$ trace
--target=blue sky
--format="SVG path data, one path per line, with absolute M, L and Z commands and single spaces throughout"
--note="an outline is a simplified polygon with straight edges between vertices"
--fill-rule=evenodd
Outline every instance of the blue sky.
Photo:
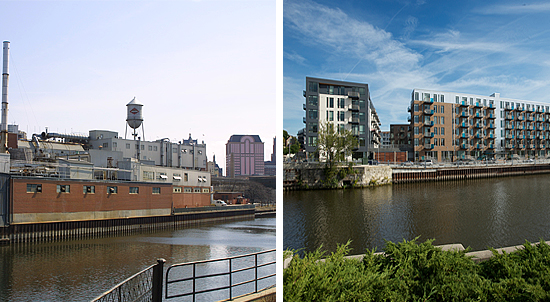
M 243 0 L 225 1 L 219 0 L 185 1 L 0 1 L 0 40 L 11 41 L 9 101 L 9 124 L 17 124 L 30 135 L 44 131 L 46 126 L 52 132 L 87 134 L 89 130 L 98 129 L 118 131 L 122 137 L 125 133 L 126 105 L 135 96 L 143 105 L 145 139 L 150 140 L 165 138 L 177 141 L 191 137 L 206 141 L 209 160 L 214 153 L 220 166 L 225 167 L 225 144 L 232 134 L 259 134 L 264 144 L 266 161 L 272 152 L 272 140 L 276 133 L 276 115 L 266 113 L 275 111 L 276 27 L 275 0 Z
M 284 55 L 283 127 L 294 135 L 304 126 L 302 119 L 304 112 L 302 108 L 306 76 L 322 77 L 355 82 L 368 83 L 373 102 L 382 122 L 382 130 L 389 130 L 389 124 L 405 123 L 412 89 L 417 88 L 488 95 L 499 91 L 501 97 L 546 102 L 550 102 L 550 3 L 527 1 L 432 1 L 426 0 L 338 1 L 285 0 L 283 17 Z

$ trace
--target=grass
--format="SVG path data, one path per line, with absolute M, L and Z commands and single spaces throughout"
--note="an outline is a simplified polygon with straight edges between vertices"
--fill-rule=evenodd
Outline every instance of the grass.
M 383 255 L 375 255 L 373 251 L 368 251 L 362 260 L 344 258 L 350 253 L 349 243 L 339 246 L 335 252 L 328 255 L 319 249 L 313 252 L 305 253 L 303 258 L 298 257 L 295 251 L 286 251 L 286 255 L 292 254 L 294 258 L 283 274 L 283 289 L 284 301 L 550 301 L 550 247 L 543 241 L 534 246 L 526 242 L 523 249 L 512 253 L 499 254 L 493 250 L 494 255 L 490 260 L 477 264 L 465 254 L 470 250 L 458 251 L 444 251 L 432 245 L 433 239 L 420 244 L 415 240 L 397 243 L 387 242 Z

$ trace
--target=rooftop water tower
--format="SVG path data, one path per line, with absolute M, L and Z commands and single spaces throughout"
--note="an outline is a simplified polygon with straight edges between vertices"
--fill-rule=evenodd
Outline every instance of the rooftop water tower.
M 126 105 L 127 107 L 127 126 L 131 127 L 133 129 L 133 133 L 134 139 L 135 140 L 138 134 L 137 135 L 137 130 L 141 125 L 143 136 L 144 138 L 144 132 L 142 124 L 143 123 L 143 119 L 142 110 L 143 104 L 142 104 L 134 97 L 131 102 L 130 102 Z

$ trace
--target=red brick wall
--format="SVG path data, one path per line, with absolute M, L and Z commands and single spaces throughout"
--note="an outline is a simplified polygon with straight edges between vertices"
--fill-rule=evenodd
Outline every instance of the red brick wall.
M 173 202 L 174 208 L 182 208 L 195 207 L 210 206 L 210 193 L 187 193 L 181 192 L 183 193 L 173 193 Z
M 12 205 L 13 214 L 28 213 L 53 213 L 99 211 L 128 210 L 157 209 L 162 209 L 171 208 L 172 204 L 172 186 L 161 184 L 146 184 L 142 183 L 136 184 L 123 183 L 109 184 L 101 182 L 85 182 L 61 180 L 25 179 L 21 179 L 13 178 L 11 187 Z M 42 185 L 42 193 L 27 193 L 27 183 Z M 57 184 L 70 185 L 70 193 L 56 193 Z M 83 185 L 91 185 L 95 186 L 95 194 L 83 194 Z M 107 194 L 107 186 L 118 186 L 118 192 L 115 194 Z M 139 194 L 129 194 L 129 187 L 139 187 Z M 160 194 L 152 194 L 152 187 L 161 187 Z
M 403 162 L 407 161 L 407 152 L 403 151 L 397 151 L 395 152 L 375 152 L 375 159 L 382 163 L 385 162 Z

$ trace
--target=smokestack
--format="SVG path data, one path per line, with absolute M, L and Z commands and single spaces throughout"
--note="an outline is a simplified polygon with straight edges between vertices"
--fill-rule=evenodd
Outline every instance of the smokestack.
M 8 66 L 9 58 L 9 49 L 10 41 L 3 41 L 3 62 L 2 85 L 2 115 L 0 127 L 0 153 L 7 153 L 7 125 L 8 103 L 8 90 L 9 70 Z

